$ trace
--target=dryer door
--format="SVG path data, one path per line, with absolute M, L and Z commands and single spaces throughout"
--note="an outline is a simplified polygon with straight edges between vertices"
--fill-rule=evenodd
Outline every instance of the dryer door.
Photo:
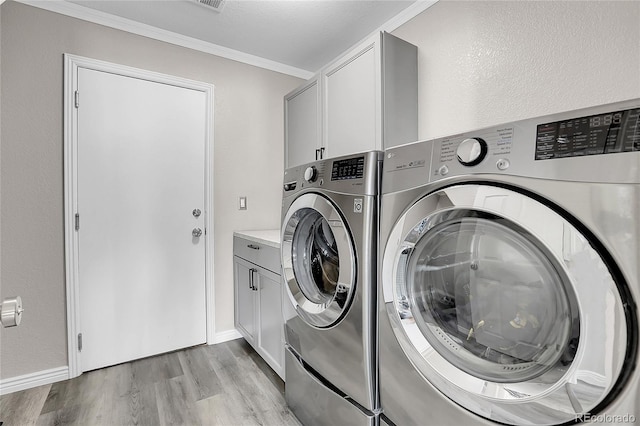
M 322 195 L 307 192 L 293 202 L 283 220 L 282 239 L 282 267 L 288 295 L 298 315 L 308 324 L 320 328 L 330 327 L 339 322 L 348 309 L 355 290 L 355 275 L 356 267 L 353 244 L 347 227 L 342 217 L 334 205 Z
M 604 400 L 614 387 L 622 371 L 626 353 L 627 333 L 624 307 L 616 283 L 602 258 L 581 232 L 551 208 L 521 193 L 495 186 L 470 184 L 449 187 L 428 195 L 408 209 L 393 229 L 383 256 L 383 294 L 396 336 L 404 352 L 424 377 L 452 400 L 478 414 L 499 422 L 511 424 L 557 424 L 573 421 L 581 415 L 589 413 Z

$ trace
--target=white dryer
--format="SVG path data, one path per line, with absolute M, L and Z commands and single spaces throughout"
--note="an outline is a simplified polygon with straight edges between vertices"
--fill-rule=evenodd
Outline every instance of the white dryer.
M 640 99 L 523 121 L 390 149 L 386 152 L 381 201 L 381 235 L 382 259 L 379 300 L 379 364 L 382 423 L 402 425 L 454 425 L 471 424 L 548 425 L 596 421 L 607 424 L 640 422 L 639 328 L 637 306 L 640 296 Z
M 287 170 L 284 179 L 282 237 L 282 271 L 284 279 L 284 300 L 286 352 L 285 359 L 285 396 L 290 409 L 306 425 L 374 425 L 379 407 L 377 386 L 376 351 L 377 271 L 379 192 L 382 152 L 375 151 L 319 161 Z

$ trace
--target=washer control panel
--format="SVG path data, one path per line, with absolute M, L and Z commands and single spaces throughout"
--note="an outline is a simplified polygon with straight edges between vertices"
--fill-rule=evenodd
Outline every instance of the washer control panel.
M 364 174 L 365 157 L 363 156 L 354 157 L 333 161 L 332 165 L 331 180 L 340 180 L 361 179 Z
M 346 194 L 375 195 L 379 193 L 380 187 L 380 175 L 381 165 L 384 153 L 380 151 L 370 151 L 357 154 L 321 160 L 310 163 L 292 167 L 284 171 L 283 196 L 291 196 L 301 191 L 320 190 L 338 192 Z

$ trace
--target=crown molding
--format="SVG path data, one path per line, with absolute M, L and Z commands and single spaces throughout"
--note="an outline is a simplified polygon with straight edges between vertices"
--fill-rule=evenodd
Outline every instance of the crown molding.
M 367 44 L 370 40 L 373 37 L 381 32 L 392 32 L 438 2 L 440 0 L 417 0 L 410 6 L 386 22 L 375 30 L 343 52 L 326 64 L 315 73 L 317 73 L 337 62 L 347 54 L 355 49 L 359 46 Z
M 120 30 L 187 48 L 218 56 L 265 69 L 304 79 L 310 78 L 313 74 L 312 72 L 221 46 L 131 20 L 106 13 L 61 0 L 14 0 L 16 1 L 31 6 L 90 22 Z
M 102 12 L 62 0 L 13 0 L 21 3 L 53 12 L 131 33 L 221 57 L 254 66 L 308 80 L 316 73 L 310 71 L 294 67 L 197 39 L 124 18 Z M 437 0 L 418 0 L 409 7 L 386 22 L 371 34 L 381 31 L 392 32 L 439 1 Z M 0 4 L 5 1 L 0 0 Z
M 418 0 L 410 6 L 382 25 L 379 29 L 381 31 L 391 32 L 395 30 L 433 5 L 440 0 Z

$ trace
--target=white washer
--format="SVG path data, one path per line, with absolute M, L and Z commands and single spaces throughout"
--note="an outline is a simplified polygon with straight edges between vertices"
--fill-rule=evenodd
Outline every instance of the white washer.
M 294 414 L 306 425 L 373 425 L 379 410 L 376 360 L 376 313 L 379 192 L 382 152 L 375 151 L 320 161 L 287 170 L 284 179 L 282 242 L 282 264 L 285 290 L 283 308 L 285 316 L 286 355 L 285 364 L 286 376 L 285 397 Z
M 391 149 L 386 152 L 381 201 L 381 268 L 379 306 L 379 363 L 382 421 L 387 424 L 410 425 L 454 425 L 469 424 L 552 425 L 594 420 L 611 425 L 640 421 L 640 372 L 637 367 L 639 335 L 637 305 L 640 289 L 640 99 L 517 122 Z

